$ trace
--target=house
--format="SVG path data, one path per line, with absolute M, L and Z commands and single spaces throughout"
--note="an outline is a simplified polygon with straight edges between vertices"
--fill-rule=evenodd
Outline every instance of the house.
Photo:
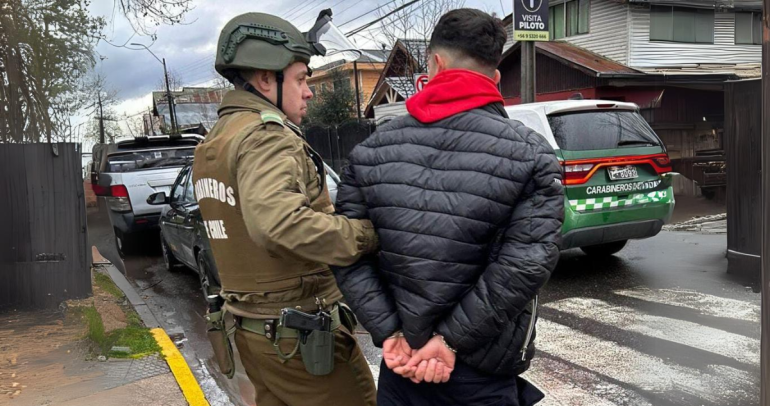
M 171 92 L 173 100 L 174 109 L 177 126 L 179 131 L 185 133 L 197 133 L 203 135 L 207 133 L 218 119 L 217 110 L 225 93 L 231 89 L 223 88 L 185 87 L 180 91 Z M 144 133 L 148 135 L 170 131 L 171 124 L 169 106 L 167 99 L 167 91 L 156 91 L 152 93 L 153 103 L 151 114 L 144 117 Z
M 354 62 L 339 61 L 330 63 L 314 69 L 313 75 L 306 80 L 311 90 L 315 96 L 323 89 L 328 88 L 333 89 L 334 85 L 331 75 L 331 71 L 342 71 L 349 80 L 351 88 L 355 89 L 357 80 L 360 94 L 360 110 L 365 109 L 367 100 L 371 97 L 385 64 L 388 53 L 386 50 L 362 50 L 362 55 Z
M 377 81 L 372 95 L 368 100 L 364 113 L 366 117 L 381 120 L 392 115 L 403 114 L 404 109 L 403 102 L 416 92 L 414 76 L 427 73 L 427 54 L 428 40 L 398 39 L 394 45 L 388 57 L 381 74 Z
M 639 0 L 551 0 L 549 14 L 551 42 L 538 43 L 536 65 L 537 101 L 563 100 L 579 92 L 583 97 L 635 102 L 640 106 L 642 113 L 667 146 L 676 170 L 683 172 L 691 180 L 700 180 L 697 184 L 683 179 L 679 193 L 723 193 L 726 176 L 704 176 L 704 172 L 724 164 L 723 132 L 725 81 L 757 77 L 761 74 L 761 1 L 737 0 L 689 0 L 685 1 Z M 502 74 L 501 89 L 507 104 L 520 103 L 520 46 L 509 40 L 499 68 Z M 512 17 L 503 20 L 512 37 Z

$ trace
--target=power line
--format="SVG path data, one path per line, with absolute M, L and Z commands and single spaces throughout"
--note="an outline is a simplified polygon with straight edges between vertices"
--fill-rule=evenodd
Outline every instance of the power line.
M 303 16 L 307 14 L 307 13 L 316 9 L 318 8 L 316 7 L 322 6 L 330 0 L 323 0 L 323 1 L 315 6 L 311 7 L 308 7 L 307 10 L 306 10 L 300 14 L 293 17 L 294 19 L 298 19 Z
M 394 3 L 400 0 L 394 0 L 383 5 L 369 11 L 343 23 L 336 26 L 339 28 L 350 23 L 359 19 L 386 6 Z M 351 8 L 355 7 L 357 5 L 354 5 L 349 8 L 344 10 L 340 13 L 339 14 L 343 13 Z
M 309 22 L 312 21 L 318 17 L 311 16 L 310 18 L 306 20 L 302 23 L 298 25 L 296 27 L 305 26 L 303 25 Z M 345 2 L 351 1 L 349 0 L 341 0 L 331 6 L 329 8 L 333 10 L 334 8 L 335 7 Z
M 305 9 L 299 8 L 298 10 L 285 17 L 286 21 L 294 18 L 298 16 L 297 14 Z M 319 0 L 309 0 L 309 2 L 305 7 L 309 8 L 311 7 L 315 7 L 314 3 L 315 4 L 319 4 Z
M 345 37 L 350 37 L 359 33 L 376 24 L 399 11 L 421 1 L 422 0 L 413 0 L 400 6 L 391 11 L 383 16 L 372 21 L 362 26 L 347 33 Z
M 303 0 L 305 1 L 300 1 L 296 6 L 292 8 L 288 11 L 283 14 L 283 18 L 286 19 L 287 16 L 292 13 L 300 7 L 305 4 L 313 0 Z

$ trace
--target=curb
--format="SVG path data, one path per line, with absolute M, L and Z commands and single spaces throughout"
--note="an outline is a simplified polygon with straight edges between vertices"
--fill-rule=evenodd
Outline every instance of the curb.
M 153 336 L 162 350 L 163 355 L 177 382 L 187 402 L 192 406 L 210 406 L 204 394 L 186 361 L 166 332 L 160 325 L 146 303 L 136 291 L 123 274 L 110 262 L 102 257 L 97 248 L 93 246 L 94 258 L 100 259 L 91 264 L 95 267 L 102 267 L 106 269 L 111 279 L 125 295 L 129 302 L 141 318 L 146 327 L 150 328 Z
M 162 349 L 162 353 L 172 372 L 189 405 L 194 406 L 210 406 L 205 396 L 196 379 L 192 373 L 186 361 L 173 342 L 162 328 L 156 328 L 151 330 L 156 341 Z

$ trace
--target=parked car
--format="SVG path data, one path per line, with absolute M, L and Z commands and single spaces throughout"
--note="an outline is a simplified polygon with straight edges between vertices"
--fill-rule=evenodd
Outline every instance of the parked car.
M 563 228 L 563 249 L 580 247 L 587 255 L 608 256 L 621 251 L 630 239 L 642 239 L 657 235 L 664 224 L 670 220 L 675 204 L 672 186 L 671 163 L 663 143 L 640 114 L 636 104 L 601 100 L 568 100 L 505 107 L 511 119 L 520 121 L 542 135 L 554 149 L 563 168 L 563 183 L 565 187 L 565 216 Z
M 202 289 L 205 295 L 215 294 L 219 291 L 220 283 L 219 275 L 212 255 L 205 228 L 197 201 L 194 196 L 192 163 L 190 162 L 181 169 L 172 186 L 169 195 L 164 191 L 154 193 L 148 197 L 147 203 L 156 206 L 162 206 L 160 218 L 160 239 L 165 268 L 169 271 L 173 271 L 182 266 L 189 268 L 199 275 Z M 339 177 L 330 167 L 326 166 L 326 179 L 332 200 L 335 201 Z
M 102 144 L 94 154 L 94 162 L 92 172 L 92 185 L 96 195 L 106 197 L 108 211 L 115 234 L 118 251 L 122 255 L 134 251 L 137 243 L 134 233 L 158 228 L 161 208 L 147 204 L 147 198 L 153 193 L 162 191 L 168 192 L 182 167 L 193 157 L 194 149 L 203 139 L 200 135 L 184 135 L 176 137 L 170 137 L 166 135 L 135 138 L 118 142 L 114 144 Z

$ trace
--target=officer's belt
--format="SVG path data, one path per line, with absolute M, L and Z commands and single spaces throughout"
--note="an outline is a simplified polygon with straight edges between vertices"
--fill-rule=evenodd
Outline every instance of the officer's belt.
M 279 319 L 271 319 L 267 320 L 263 319 L 254 319 L 238 316 L 236 318 L 238 327 L 246 331 L 260 335 L 267 336 L 271 327 L 265 327 L 268 326 L 275 326 L 278 334 L 277 336 L 281 338 L 299 338 L 299 330 L 287 328 L 278 325 Z M 339 306 L 335 305 L 330 313 L 331 317 L 331 330 L 334 331 L 341 325 L 341 320 L 339 312 Z M 269 338 L 274 340 L 276 336 L 274 331 Z

